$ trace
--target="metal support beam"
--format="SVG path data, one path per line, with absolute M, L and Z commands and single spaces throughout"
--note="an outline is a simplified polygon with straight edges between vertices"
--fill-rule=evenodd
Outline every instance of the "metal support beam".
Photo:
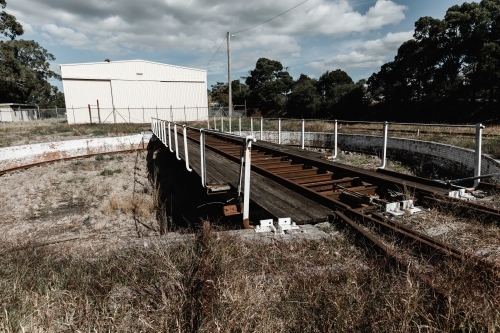
M 174 123 L 174 135 L 175 147 L 176 157 L 178 160 L 182 160 L 181 159 L 179 155 L 178 140 L 177 129 L 177 125 L 178 124 Z
M 475 146 L 475 161 L 474 176 L 477 177 L 481 176 L 481 171 L 482 149 L 482 137 L 483 129 L 486 127 L 480 123 L 479 123 L 477 124 L 476 125 Z M 480 178 L 478 178 L 474 180 L 474 188 L 477 188 L 480 182 Z
M 263 138 L 263 117 L 261 117 L 260 120 L 260 139 L 262 142 Z
M 281 118 L 279 118 L 278 121 L 278 144 L 282 145 L 281 144 Z
M 337 142 L 338 136 L 338 122 L 335 118 L 334 123 L 334 141 L 333 156 L 331 157 L 336 158 L 337 158 L 337 148 L 338 140 Z
M 202 185 L 205 189 L 206 187 L 206 173 L 205 154 L 205 133 L 203 129 L 204 128 L 200 129 L 200 159 L 201 179 Z
M 377 168 L 384 169 L 386 166 L 386 155 L 387 151 L 388 135 L 388 122 L 386 121 L 383 126 L 383 140 L 382 159 L 382 165 Z
M 192 172 L 192 170 L 189 166 L 188 148 L 187 142 L 186 125 L 183 125 L 183 134 L 184 144 L 185 162 L 186 168 L 188 172 Z
M 302 131 L 301 140 L 301 149 L 305 149 L 305 121 L 306 120 L 302 119 L 302 128 L 301 133 Z
M 244 164 L 245 162 L 244 181 L 244 192 L 243 215 L 243 224 L 246 229 L 251 229 L 254 227 L 249 225 L 249 214 L 250 192 L 251 156 L 251 152 L 252 142 L 255 142 L 257 140 L 252 136 L 247 136 L 245 140 L 245 157 Z

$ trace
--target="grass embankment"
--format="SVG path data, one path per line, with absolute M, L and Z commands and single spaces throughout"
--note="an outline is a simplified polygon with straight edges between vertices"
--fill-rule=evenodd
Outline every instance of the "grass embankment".
M 493 331 L 500 327 L 499 300 L 498 288 L 487 289 L 482 295 L 471 292 L 472 276 L 456 265 L 448 273 L 448 285 L 481 302 L 440 300 L 404 267 L 399 269 L 368 255 L 369 251 L 352 246 L 352 240 L 342 234 L 320 241 L 294 243 L 276 242 L 267 245 L 246 243 L 229 235 L 216 234 L 205 228 L 198 232 L 195 239 L 174 245 L 163 242 L 147 240 L 149 246 L 114 250 L 98 257 L 83 253 L 76 257 L 65 253 L 63 247 L 33 247 L 12 252 L 4 243 L 0 260 L 0 295 L 2 311 L 0 330 L 9 332 L 22 331 L 43 331 L 47 332 L 78 331 L 251 332 L 417 332 Z
M 149 124 L 118 123 L 120 124 L 83 124 L 69 125 L 66 120 L 48 119 L 26 122 L 0 123 L 0 148 L 4 147 L 27 144 L 55 141 L 70 140 L 75 139 L 97 137 L 117 136 L 131 134 L 136 134 L 149 128 Z

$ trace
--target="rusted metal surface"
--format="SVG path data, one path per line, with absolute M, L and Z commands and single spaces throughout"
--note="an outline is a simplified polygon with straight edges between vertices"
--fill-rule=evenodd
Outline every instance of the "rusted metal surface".
M 445 196 L 449 190 L 441 184 L 417 177 L 397 174 L 386 170 L 370 171 L 323 161 L 318 158 L 311 158 L 305 153 L 300 155 L 295 151 L 280 149 L 272 150 L 268 144 L 255 144 L 256 151 L 253 152 L 252 169 L 281 184 L 333 210 L 338 217 L 378 249 L 400 264 L 408 265 L 407 261 L 385 245 L 377 236 L 363 228 L 361 224 L 366 224 L 386 234 L 391 234 L 421 250 L 426 249 L 427 252 L 459 260 L 467 258 L 473 263 L 474 268 L 496 274 L 496 269 L 490 262 L 406 227 L 379 214 L 377 205 L 390 201 L 394 192 L 410 191 L 422 201 L 438 200 L 451 202 L 455 199 Z M 207 138 L 207 146 L 225 157 L 235 160 L 239 159 L 239 151 L 232 148 L 231 140 L 223 140 L 215 137 Z M 498 210 L 470 202 L 455 201 L 470 210 L 487 214 L 492 218 L 500 217 Z M 436 290 L 440 290 L 429 277 L 424 275 L 422 279 Z

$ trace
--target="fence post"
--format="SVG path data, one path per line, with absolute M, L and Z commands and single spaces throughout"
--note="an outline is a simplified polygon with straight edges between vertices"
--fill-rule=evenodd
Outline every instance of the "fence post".
M 60 118 L 58 117 L 58 113 L 57 104 L 55 107 L 56 115 L 56 119 Z
M 475 163 L 474 176 L 476 177 L 481 176 L 481 172 L 482 152 L 482 133 L 485 126 L 480 123 L 476 123 L 475 144 Z M 477 188 L 480 182 L 480 179 L 476 179 L 475 181 L 474 179 L 474 188 Z
M 260 122 L 260 139 L 262 142 L 263 138 L 263 117 L 261 117 Z
M 217 130 L 216 123 L 216 116 L 214 113 L 213 117 L 214 125 L 214 130 Z
M 281 145 L 281 118 L 279 118 L 278 121 L 278 144 Z
M 229 116 L 229 133 L 232 133 L 232 118 L 233 117 Z
M 224 132 L 223 115 L 221 113 L 221 132 Z
M 90 124 L 92 124 L 92 122 L 91 109 L 90 104 L 88 104 L 88 108 L 89 114 Z
M 99 107 L 99 100 L 97 100 L 97 115 L 99 118 L 99 125 L 101 122 L 101 109 Z M 57 106 L 56 108 L 56 113 L 57 111 Z
M 382 161 L 382 165 L 379 167 L 377 168 L 384 169 L 386 166 L 386 154 L 387 150 L 388 134 L 388 123 L 389 122 L 385 121 L 383 127 L 383 142 Z
M 334 121 L 334 146 L 333 153 L 334 153 L 332 157 L 335 158 L 337 158 L 337 146 L 338 140 L 337 142 L 338 136 L 338 122 L 336 118 Z
M 305 149 L 305 121 L 306 120 L 302 119 L 302 128 L 301 133 L 302 131 L 301 145 L 301 149 Z
M 239 130 L 239 134 L 241 137 L 241 116 L 237 119 L 239 119 L 238 126 Z

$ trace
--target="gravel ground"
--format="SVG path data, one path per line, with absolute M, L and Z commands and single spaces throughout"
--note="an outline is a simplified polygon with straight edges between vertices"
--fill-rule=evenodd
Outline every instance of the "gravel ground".
M 65 243 L 71 244 L 70 249 L 90 248 L 94 250 L 131 242 L 140 242 L 138 236 L 150 236 L 158 234 L 143 225 L 157 229 L 155 206 L 155 192 L 149 183 L 146 165 L 146 152 L 115 154 L 54 163 L 0 176 L 0 196 L 3 200 L 0 210 L 0 241 L 19 246 L 29 243 L 40 244 Z M 396 217 L 397 220 L 419 231 L 491 259 L 500 261 L 500 228 L 495 225 L 485 225 L 478 221 L 461 218 L 434 210 L 422 212 L 411 216 Z M 366 155 L 354 154 L 345 154 L 338 158 L 340 162 L 370 169 L 380 165 L 380 159 Z M 389 167 L 396 171 L 409 173 L 408 169 L 396 162 L 388 162 Z M 490 206 L 498 206 L 500 196 L 494 196 L 487 201 Z M 134 209 L 136 219 L 144 224 L 137 224 L 134 218 Z
M 0 226 L 0 240 L 22 246 L 27 243 L 46 244 L 70 241 L 76 247 L 90 247 L 112 243 L 124 243 L 137 239 L 139 230 L 143 235 L 148 235 L 144 227 L 137 231 L 133 211 L 134 206 L 140 219 L 146 223 L 154 224 L 155 215 L 151 189 L 147 180 L 147 174 L 144 151 L 139 153 L 115 154 L 55 163 L 7 174 L 0 178 L 0 193 L 3 203 L 0 207 L 0 215 L 2 219 Z M 134 178 L 138 180 L 134 193 Z M 133 171 L 138 159 L 135 178 Z

